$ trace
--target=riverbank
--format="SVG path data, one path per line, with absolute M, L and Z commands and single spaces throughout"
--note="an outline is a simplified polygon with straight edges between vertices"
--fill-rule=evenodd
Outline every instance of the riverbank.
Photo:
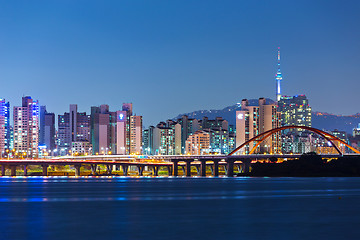
M 267 177 L 360 177 L 360 157 L 354 156 L 339 157 L 338 159 L 323 160 L 321 157 L 315 154 L 305 154 L 298 160 L 285 161 L 280 163 L 275 161 L 272 163 L 256 163 L 252 164 L 250 173 L 238 173 L 237 176 Z

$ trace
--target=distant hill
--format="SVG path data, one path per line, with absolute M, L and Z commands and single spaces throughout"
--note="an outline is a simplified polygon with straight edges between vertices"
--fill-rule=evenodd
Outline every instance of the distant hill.
M 355 114 L 346 116 L 342 115 L 337 115 L 328 113 L 320 112 L 312 112 L 312 126 L 316 128 L 328 130 L 332 130 L 336 129 L 350 133 L 352 133 L 353 128 L 356 128 L 360 122 L 360 113 Z
M 226 120 L 231 124 L 235 125 L 235 112 L 239 110 L 241 110 L 241 105 L 242 104 L 238 103 L 237 104 L 226 107 L 224 109 L 218 110 L 200 110 L 188 113 L 180 114 L 175 118 L 173 119 L 177 119 L 182 117 L 180 116 L 186 115 L 190 118 L 202 119 L 203 117 L 207 117 L 210 119 L 215 119 L 215 117 L 221 117 Z M 250 106 L 254 106 L 258 105 L 258 99 L 248 99 L 249 104 Z M 267 98 L 265 103 L 269 104 L 274 103 L 274 101 L 270 99 Z
M 321 112 L 312 112 L 312 126 L 319 129 L 326 130 L 332 130 L 337 129 L 341 131 L 345 131 L 348 133 L 352 133 L 352 129 L 356 127 L 360 121 L 360 113 L 353 115 L 346 116 L 327 113 Z M 179 118 L 183 115 L 187 115 L 191 118 L 201 119 L 206 116 L 210 119 L 215 119 L 215 117 L 221 117 L 229 122 L 229 124 L 235 125 L 235 112 L 241 109 L 240 103 L 223 108 L 224 109 L 219 110 L 200 110 L 183 114 L 179 114 L 175 119 Z M 258 105 L 258 99 L 249 99 L 249 105 L 252 106 Z M 274 101 L 270 99 L 266 99 L 266 103 L 274 103 Z

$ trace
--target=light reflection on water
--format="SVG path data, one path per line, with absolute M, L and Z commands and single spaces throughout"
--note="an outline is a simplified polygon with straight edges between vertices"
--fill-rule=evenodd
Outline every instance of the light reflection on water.
M 184 239 L 184 232 L 188 233 L 191 239 L 228 239 L 233 238 L 256 239 L 353 239 L 360 234 L 359 226 L 360 222 L 360 208 L 357 204 L 360 200 L 360 178 L 207 178 L 94 177 L 0 177 L 0 239 L 64 239 L 64 231 L 68 239 L 153 239 Z M 160 226 L 162 235 L 158 235 Z M 12 229 L 23 229 L 18 231 Z

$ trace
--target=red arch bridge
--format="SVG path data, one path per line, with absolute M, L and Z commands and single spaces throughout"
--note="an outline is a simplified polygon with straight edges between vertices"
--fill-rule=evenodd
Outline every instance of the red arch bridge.
M 261 160 L 267 160 L 271 158 L 279 158 L 288 160 L 293 159 L 298 159 L 302 154 L 253 154 L 256 148 L 264 141 L 273 134 L 288 129 L 303 129 L 318 134 L 331 143 L 336 150 L 338 154 L 324 154 L 319 156 L 325 159 L 335 158 L 346 155 L 338 148 L 337 143 L 342 144 L 352 150 L 355 154 L 346 154 L 348 156 L 352 155 L 359 156 L 360 152 L 349 145 L 340 139 L 330 134 L 315 128 L 300 126 L 285 126 L 267 131 L 257 136 L 242 144 L 228 155 L 158 155 L 154 156 L 136 155 L 103 155 L 54 157 L 47 159 L 32 159 L 0 160 L 1 172 L 2 177 L 6 175 L 6 169 L 10 169 L 10 176 L 15 176 L 21 171 L 25 177 L 28 175 L 28 167 L 33 165 L 42 167 L 41 175 L 48 176 L 49 167 L 54 166 L 71 166 L 74 170 L 76 176 L 81 176 L 81 171 L 86 168 L 90 170 L 92 175 L 98 175 L 98 166 L 103 166 L 106 170 L 106 174 L 111 175 L 114 170 L 121 171 L 123 176 L 129 176 L 130 168 L 135 175 L 142 176 L 145 170 L 150 171 L 152 176 L 158 176 L 160 169 L 165 170 L 168 176 L 179 176 L 179 168 L 181 168 L 184 176 L 192 176 L 191 169 L 195 167 L 198 176 L 207 176 L 207 167 L 210 167 L 212 176 L 219 176 L 220 168 L 224 170 L 226 176 L 230 177 L 234 176 L 234 169 L 244 173 L 249 172 L 251 163 Z M 256 145 L 246 154 L 236 154 L 240 150 L 251 143 Z

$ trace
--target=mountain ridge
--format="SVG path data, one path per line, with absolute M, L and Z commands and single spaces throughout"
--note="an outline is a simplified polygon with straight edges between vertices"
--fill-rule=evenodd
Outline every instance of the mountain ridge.
M 344 131 L 348 133 L 352 133 L 352 129 L 357 127 L 360 122 L 360 113 L 356 113 L 352 115 L 343 115 L 328 113 L 327 112 L 313 111 L 312 114 L 312 127 L 324 130 L 332 131 L 336 129 L 342 131 Z M 177 117 L 173 118 L 175 120 L 179 118 L 184 115 L 186 115 L 190 118 L 201 119 L 206 116 L 210 119 L 215 119 L 215 117 L 221 117 L 229 122 L 229 124 L 235 125 L 235 112 L 241 109 L 241 105 L 242 104 L 238 103 L 233 105 L 228 106 L 222 109 L 198 110 L 191 112 L 180 114 Z M 258 99 L 249 99 L 249 105 L 254 106 L 258 104 Z M 273 99 L 266 98 L 266 103 L 274 103 Z

